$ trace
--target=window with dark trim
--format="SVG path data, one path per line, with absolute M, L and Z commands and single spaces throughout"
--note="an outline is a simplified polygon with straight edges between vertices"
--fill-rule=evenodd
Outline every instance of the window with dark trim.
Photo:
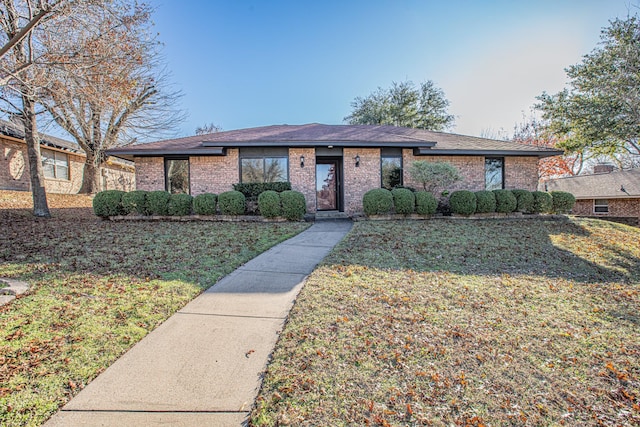
M 504 188 L 504 158 L 494 158 L 487 157 L 485 160 L 485 189 L 490 191 Z
M 43 168 L 45 178 L 59 179 L 64 180 L 69 180 L 69 165 L 68 154 L 52 150 L 41 148 L 41 157 Z
M 241 183 L 247 183 L 278 182 L 288 182 L 288 157 L 246 157 L 241 159 L 240 163 L 241 169 Z
M 179 158 L 175 159 L 165 159 L 165 183 L 166 191 L 172 194 L 178 194 L 182 193 L 186 194 L 190 194 L 190 185 L 189 162 L 188 158 Z
M 386 188 L 390 190 L 403 185 L 403 179 L 402 156 L 398 155 L 389 155 L 381 154 L 381 187 Z
M 608 200 L 606 199 L 595 199 L 594 202 L 594 213 L 599 214 L 604 214 L 609 213 L 609 209 Z

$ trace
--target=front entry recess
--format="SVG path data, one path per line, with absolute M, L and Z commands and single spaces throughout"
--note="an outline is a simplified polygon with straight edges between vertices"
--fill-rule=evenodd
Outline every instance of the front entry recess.
M 338 210 L 338 205 L 337 166 L 337 162 L 327 162 L 320 164 L 321 163 L 316 164 L 316 181 L 317 203 L 317 210 Z

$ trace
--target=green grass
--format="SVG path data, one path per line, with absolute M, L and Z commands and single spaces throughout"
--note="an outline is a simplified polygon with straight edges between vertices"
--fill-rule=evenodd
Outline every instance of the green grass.
M 27 281 L 32 287 L 27 294 L 0 308 L 0 426 L 38 426 L 128 349 L 190 300 L 240 265 L 277 243 L 303 230 L 308 225 L 299 223 L 257 224 L 250 223 L 172 222 L 111 222 L 95 219 L 86 208 L 73 209 L 66 206 L 67 210 L 54 211 L 54 220 L 37 220 L 20 210 L 0 211 L 3 227 L 0 237 L 0 276 Z
M 254 426 L 295 425 L 370 426 L 499 426 L 580 425 L 632 426 L 640 424 L 640 229 L 593 220 L 537 221 L 458 221 L 356 223 L 352 231 L 310 277 L 298 298 L 276 348 L 251 418 Z

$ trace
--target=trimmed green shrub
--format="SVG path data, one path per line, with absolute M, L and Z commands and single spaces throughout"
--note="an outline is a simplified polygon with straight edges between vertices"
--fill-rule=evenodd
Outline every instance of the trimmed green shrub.
M 534 198 L 531 192 L 527 190 L 517 189 L 513 189 L 515 190 L 511 190 L 517 200 L 517 204 L 516 211 L 526 213 L 533 213 Z
M 216 209 L 217 195 L 212 193 L 204 193 L 195 197 L 193 201 L 193 209 L 196 214 L 201 215 L 216 215 Z
M 266 191 L 274 191 L 279 193 L 285 191 L 291 190 L 291 182 L 266 182 L 264 183 L 239 183 L 233 185 L 234 190 L 240 192 L 244 195 L 246 199 L 255 198 L 259 197 L 260 194 Z
M 162 215 L 160 216 L 168 215 L 168 205 L 171 194 L 165 191 L 152 191 L 147 194 L 147 203 L 149 212 L 153 215 Z
M 104 217 L 122 215 L 125 213 L 122 203 L 122 198 L 125 193 L 124 191 L 116 190 L 106 190 L 96 194 L 93 200 L 92 204 L 95 216 Z
M 553 191 L 549 193 L 552 197 L 552 208 L 554 213 L 564 214 L 569 213 L 574 206 L 576 202 L 574 195 L 568 192 L 558 191 Z
M 451 195 L 449 201 L 452 213 L 464 215 L 470 215 L 475 213 L 477 205 L 476 204 L 476 198 L 475 193 L 465 190 L 460 190 L 458 191 L 454 191 Z
M 553 199 L 550 193 L 539 191 L 533 191 L 532 194 L 534 198 L 533 213 L 549 213 L 553 208 Z
M 501 213 L 510 213 L 515 211 L 517 207 L 517 200 L 514 194 L 510 190 L 502 189 L 497 190 L 492 190 L 496 198 L 496 212 Z
M 280 197 L 282 208 L 283 216 L 290 221 L 298 221 L 303 219 L 306 212 L 306 201 L 304 196 L 301 192 L 289 190 L 280 193 Z
M 188 194 L 181 193 L 179 194 L 171 194 L 168 204 L 168 214 L 172 216 L 186 216 L 191 214 L 192 210 L 192 205 L 193 197 Z
M 141 215 L 148 215 L 149 211 L 147 203 L 147 196 L 148 192 L 141 190 L 137 190 L 126 193 L 122 195 L 122 206 L 124 210 L 124 214 L 135 213 Z
M 474 193 L 476 197 L 476 213 L 492 213 L 496 211 L 496 199 L 495 194 L 491 191 L 484 191 L 478 191 Z
M 363 203 L 364 213 L 367 215 L 386 214 L 390 212 L 393 206 L 393 197 L 392 192 L 386 189 L 380 188 L 378 189 L 374 189 L 367 191 L 363 197 Z
M 445 162 L 431 162 L 423 160 L 413 161 L 408 170 L 409 174 L 414 182 L 421 184 L 424 191 L 435 192 L 437 189 L 442 190 L 456 182 L 462 180 L 463 178 L 458 169 L 449 163 Z
M 416 213 L 423 215 L 431 215 L 435 213 L 438 205 L 438 203 L 432 193 L 424 191 L 419 191 L 415 193 Z
M 246 198 L 241 192 L 233 190 L 235 191 L 229 191 L 222 193 L 218 196 L 218 202 L 219 208 L 222 214 L 227 215 L 242 215 L 245 213 L 246 205 Z
M 404 188 L 397 188 L 392 190 L 393 202 L 394 202 L 395 212 L 399 214 L 408 215 L 414 213 L 415 209 L 415 198 L 414 194 L 411 190 Z
M 280 195 L 276 192 L 271 190 L 267 190 L 259 194 L 258 199 L 258 207 L 261 214 L 263 216 L 266 218 L 272 218 L 277 217 L 282 215 L 282 208 L 281 204 Z

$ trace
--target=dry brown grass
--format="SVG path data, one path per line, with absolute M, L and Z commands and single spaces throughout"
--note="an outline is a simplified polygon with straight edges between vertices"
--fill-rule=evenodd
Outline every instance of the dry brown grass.
M 403 222 L 359 223 L 319 269 L 312 274 L 298 299 L 271 362 L 251 421 L 256 426 L 278 425 L 499 426 L 583 425 L 630 426 L 640 424 L 640 229 L 597 221 L 462 221 L 422 223 Z

